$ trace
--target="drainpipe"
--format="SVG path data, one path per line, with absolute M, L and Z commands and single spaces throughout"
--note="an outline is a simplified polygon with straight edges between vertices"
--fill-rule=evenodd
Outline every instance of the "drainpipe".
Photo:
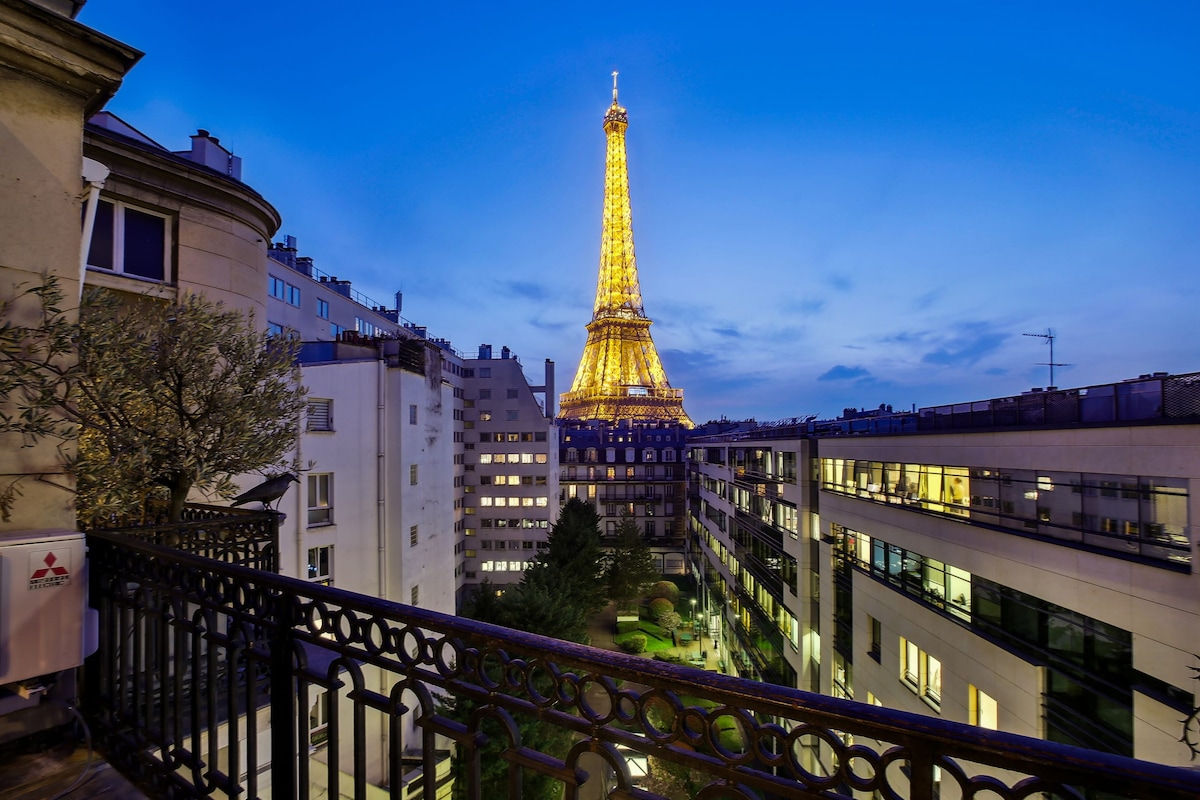
M 376 462 L 377 484 L 378 596 L 383 599 L 387 598 L 387 515 L 386 496 L 387 486 L 386 461 L 387 419 L 386 410 L 388 369 L 386 360 L 381 352 L 377 364 L 377 445 Z M 380 732 L 380 760 L 390 785 L 392 781 L 399 780 L 401 776 L 390 775 L 388 725 L 382 725 Z M 388 677 L 386 671 L 379 670 L 379 693 L 384 696 L 389 696 Z
M 87 263 L 94 226 L 96 213 L 100 191 L 110 173 L 110 169 L 105 165 L 93 159 L 84 156 L 81 175 L 87 186 L 86 192 L 87 196 L 81 246 L 79 282 L 79 296 L 82 301 Z
M 377 526 L 378 548 L 378 597 L 387 599 L 387 561 L 386 452 L 387 423 L 386 406 L 387 394 L 386 390 L 387 370 L 386 361 L 381 357 L 377 362 L 377 447 L 376 460 L 377 482 Z
M 294 499 L 295 507 L 295 533 L 297 566 L 296 577 L 302 580 L 308 580 L 307 567 L 307 556 L 305 551 L 303 539 L 307 524 L 307 515 L 306 496 L 308 487 L 306 477 L 302 473 L 301 478 L 302 483 L 298 484 Z M 303 464 L 302 453 L 303 431 L 306 424 L 305 417 L 301 416 L 300 427 L 297 431 L 295 448 L 296 452 L 295 461 L 296 466 Z

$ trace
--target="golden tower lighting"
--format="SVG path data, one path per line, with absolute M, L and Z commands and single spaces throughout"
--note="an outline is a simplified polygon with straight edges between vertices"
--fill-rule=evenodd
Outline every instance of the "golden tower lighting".
M 587 326 L 588 337 L 571 389 L 560 396 L 559 419 L 602 420 L 614 424 L 621 420 L 671 421 L 694 427 L 682 406 L 683 390 L 670 387 L 649 330 L 651 323 L 643 308 L 634 248 L 625 143 L 628 115 L 617 99 L 617 72 L 613 72 L 613 100 L 602 123 L 607 137 L 605 186 L 600 264 L 593 318 Z

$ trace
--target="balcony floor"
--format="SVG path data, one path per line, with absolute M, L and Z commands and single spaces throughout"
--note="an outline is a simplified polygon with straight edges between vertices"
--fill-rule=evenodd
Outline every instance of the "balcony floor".
M 87 746 L 64 737 L 48 739 L 48 745 L 39 752 L 21 752 L 29 746 L 16 747 L 9 745 L 0 752 L 0 796 L 8 800 L 47 800 L 70 788 L 84 770 L 88 757 Z M 69 800 L 146 800 L 146 796 L 133 786 L 98 754 L 94 754 L 88 773 L 82 784 L 68 795 Z

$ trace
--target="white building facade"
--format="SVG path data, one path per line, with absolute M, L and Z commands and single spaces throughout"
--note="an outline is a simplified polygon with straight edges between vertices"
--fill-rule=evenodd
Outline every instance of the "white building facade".
M 768 676 L 828 694 L 1164 763 L 1188 763 L 1180 721 L 1194 705 L 1195 642 L 1200 631 L 1200 587 L 1194 574 L 1196 499 L 1200 486 L 1200 409 L 1193 400 L 1200 375 L 1153 376 L 1118 384 L 927 409 L 918 413 L 755 430 L 736 439 L 706 441 L 693 448 L 693 544 L 715 600 L 730 600 L 723 628 L 734 647 L 752 654 L 764 638 L 782 644 L 782 657 Z M 796 482 L 762 469 L 789 452 L 796 454 Z M 762 634 L 773 610 L 778 634 Z

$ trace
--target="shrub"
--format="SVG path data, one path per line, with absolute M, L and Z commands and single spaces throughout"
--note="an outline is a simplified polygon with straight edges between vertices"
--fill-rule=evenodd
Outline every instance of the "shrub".
M 669 600 L 665 598 L 655 598 L 649 604 L 649 611 L 652 618 L 657 620 L 665 613 L 674 611 L 674 604 Z
M 680 595 L 680 590 L 673 582 L 666 580 L 662 580 L 654 583 L 651 587 L 648 593 L 648 597 L 653 598 L 661 598 L 669 600 L 673 606 L 678 602 Z
M 681 623 L 682 619 L 678 613 L 672 610 L 664 613 L 659 616 L 657 621 L 659 626 L 665 632 L 669 633 L 677 629 Z
M 647 637 L 642 634 L 636 634 L 629 637 L 620 644 L 621 648 L 626 652 L 632 654 L 639 654 L 645 652 L 647 644 Z

